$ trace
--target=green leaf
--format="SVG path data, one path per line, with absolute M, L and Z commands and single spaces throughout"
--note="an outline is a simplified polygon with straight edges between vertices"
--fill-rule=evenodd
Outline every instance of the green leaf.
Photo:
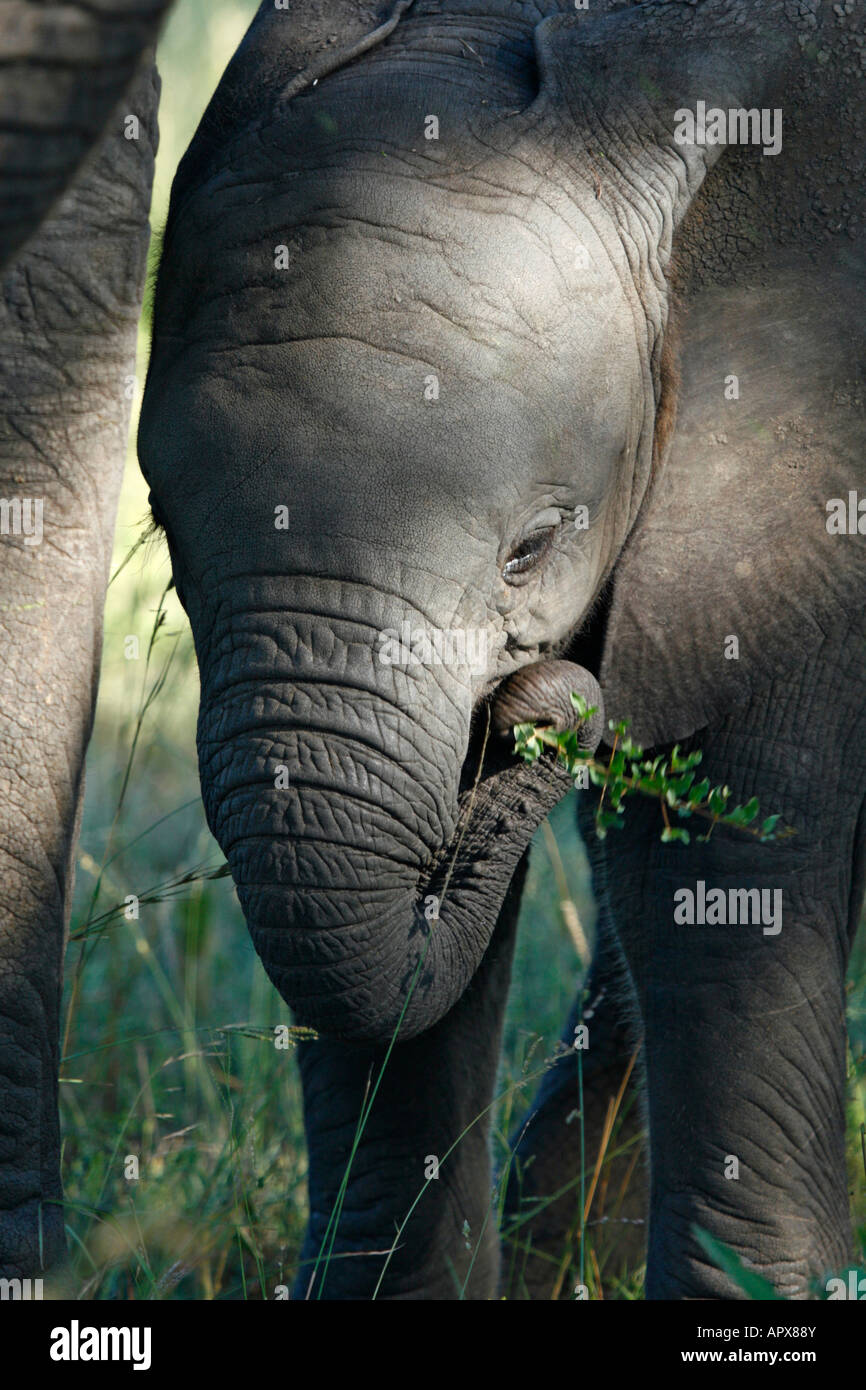
M 690 843 L 690 834 L 685 828 L 665 827 L 662 832 L 660 840 L 664 843 L 669 843 L 678 841 L 686 844 Z
M 623 772 L 625 768 L 625 756 L 621 749 L 618 749 L 610 760 L 609 767 L 611 775 L 619 777 Z
M 765 819 L 761 827 L 761 833 L 762 837 L 767 837 L 771 836 L 776 826 L 781 818 L 779 814 L 769 816 Z
M 737 1254 L 726 1245 L 699 1226 L 692 1224 L 692 1233 L 704 1251 L 714 1263 L 721 1270 L 751 1299 L 757 1301 L 785 1301 L 766 1278 L 745 1266 Z
M 709 808 L 712 813 L 717 815 L 724 813 L 727 801 L 730 796 L 730 789 L 726 787 L 715 787 L 710 793 L 708 801 Z
M 710 789 L 709 780 L 705 778 L 701 781 L 693 785 L 688 793 L 688 803 L 693 806 L 699 805 L 704 802 Z
M 570 730 L 564 732 L 557 737 L 557 742 L 560 753 L 567 759 L 573 759 L 577 756 L 579 747 L 577 730 Z
M 576 692 L 570 692 L 570 699 L 574 708 L 581 719 L 585 721 L 590 718 L 598 712 L 598 707 L 595 706 L 589 707 L 584 697 Z
M 638 785 L 639 790 L 648 795 L 657 795 L 664 791 L 664 780 L 662 776 L 658 775 L 642 775 Z
M 595 821 L 596 833 L 600 839 L 605 839 L 608 829 L 613 828 L 622 828 L 623 821 L 620 815 L 602 807 L 596 814 Z
M 702 751 L 696 750 L 684 756 L 681 754 L 679 745 L 675 745 L 670 758 L 670 765 L 672 772 L 683 772 L 695 768 L 702 760 Z
M 694 779 L 695 773 L 689 770 L 685 775 L 669 780 L 669 790 L 678 798 L 682 798 L 688 790 Z

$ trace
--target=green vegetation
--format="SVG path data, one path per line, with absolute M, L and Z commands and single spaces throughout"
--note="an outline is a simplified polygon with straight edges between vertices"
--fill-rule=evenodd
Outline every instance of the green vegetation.
M 730 826 L 755 836 L 762 842 L 785 838 L 794 832 L 790 827 L 779 828 L 780 815 L 770 815 L 758 825 L 759 803 L 754 797 L 742 805 L 729 807 L 731 792 L 726 786 L 711 787 L 708 778 L 695 782 L 696 770 L 703 758 L 700 749 L 684 755 L 676 744 L 670 754 L 646 760 L 643 748 L 628 737 L 628 720 L 607 721 L 614 736 L 609 760 L 602 761 L 580 747 L 578 729 L 558 732 L 549 727 L 524 724 L 515 727 L 515 752 L 530 764 L 536 760 L 545 746 L 553 749 L 573 777 L 585 769 L 591 783 L 601 789 L 595 820 L 596 834 L 604 839 L 609 829 L 623 827 L 626 797 L 636 793 L 658 800 L 663 822 L 661 841 L 690 843 L 690 832 L 683 827 L 670 825 L 669 808 L 681 819 L 697 816 L 710 823 L 706 835 L 696 837 L 699 843 L 708 841 L 716 825 Z M 597 713 L 597 707 L 588 707 L 584 698 L 573 691 L 570 697 L 581 724 Z

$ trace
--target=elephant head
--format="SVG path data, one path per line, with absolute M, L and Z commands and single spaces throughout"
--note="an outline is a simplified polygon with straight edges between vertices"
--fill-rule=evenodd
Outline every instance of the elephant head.
M 718 149 L 676 144 L 674 112 L 695 97 L 751 105 L 771 64 L 748 22 L 710 66 L 686 16 L 660 6 L 656 29 L 635 38 L 635 11 L 597 20 L 557 14 L 534 27 L 509 4 L 482 6 L 460 20 L 418 3 L 370 38 L 356 13 L 347 50 L 334 54 L 265 5 L 209 108 L 175 183 L 156 298 L 154 343 L 138 443 L 156 520 L 165 527 L 178 592 L 191 620 L 201 675 L 198 753 L 208 822 L 227 857 L 259 955 L 299 1019 L 337 1036 L 375 1040 L 431 1027 L 459 997 L 483 955 L 511 874 L 538 823 L 569 784 L 556 770 L 512 766 L 502 732 L 517 718 L 563 720 L 571 687 L 599 700 L 589 674 L 557 663 L 597 600 L 648 498 L 672 423 L 675 381 L 667 276 L 673 233 Z M 640 42 L 640 79 L 621 77 L 630 43 Z

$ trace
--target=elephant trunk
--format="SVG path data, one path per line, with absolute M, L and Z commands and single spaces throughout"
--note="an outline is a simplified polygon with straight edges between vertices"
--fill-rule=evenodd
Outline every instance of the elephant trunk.
M 570 785 L 562 767 L 529 768 L 517 762 L 492 731 L 483 781 L 461 787 L 461 769 L 470 744 L 472 701 L 470 672 L 458 665 L 383 662 L 378 629 L 348 612 L 344 592 L 341 607 L 312 613 L 266 611 L 256 602 L 231 618 L 223 641 L 210 642 L 202 670 L 199 760 L 208 821 L 227 858 L 257 951 L 270 977 L 301 1022 L 329 1036 L 371 1042 L 415 1036 L 440 1020 L 464 992 L 484 955 L 510 880 L 536 826 Z M 509 719 L 528 704 L 526 671 L 506 707 Z M 584 677 L 592 678 L 567 663 L 548 663 Z M 571 708 L 563 687 L 558 705 Z M 571 674 L 566 683 L 586 690 Z

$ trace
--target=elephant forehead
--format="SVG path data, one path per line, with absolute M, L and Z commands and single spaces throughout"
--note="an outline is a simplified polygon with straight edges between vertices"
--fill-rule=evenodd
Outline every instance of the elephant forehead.
M 579 425 L 588 450 L 616 438 L 622 447 L 630 418 L 646 388 L 632 311 L 598 228 L 567 199 L 532 197 L 502 188 L 431 183 L 364 166 L 321 171 L 313 183 L 295 187 L 226 187 L 187 210 L 182 232 L 175 231 L 167 284 L 161 287 L 154 347 L 154 375 L 174 367 L 181 352 L 194 359 L 196 370 L 230 374 L 235 385 L 251 392 L 285 390 L 351 415 L 354 404 L 363 411 L 385 396 L 394 408 L 401 397 L 448 401 L 470 395 L 482 411 L 497 390 L 499 408 L 518 402 L 532 429 Z
M 197 180 L 180 173 L 174 195 L 158 314 L 170 331 L 208 332 L 211 318 L 228 329 L 235 341 L 280 342 L 314 334 L 372 335 L 379 345 L 426 360 L 433 351 L 443 352 L 461 372 L 513 374 L 522 382 L 535 367 L 547 380 L 558 374 L 590 379 L 596 361 L 613 357 L 633 373 L 638 357 L 634 291 L 617 226 L 593 194 L 552 155 L 547 137 L 509 123 L 493 78 L 466 62 L 438 64 L 433 77 L 412 57 L 412 82 L 380 54 L 365 71 L 340 71 L 284 109 L 269 107 L 252 128 L 237 131 L 204 165 L 193 159 Z M 525 105 L 528 94 L 521 89 L 511 93 L 510 102 Z

